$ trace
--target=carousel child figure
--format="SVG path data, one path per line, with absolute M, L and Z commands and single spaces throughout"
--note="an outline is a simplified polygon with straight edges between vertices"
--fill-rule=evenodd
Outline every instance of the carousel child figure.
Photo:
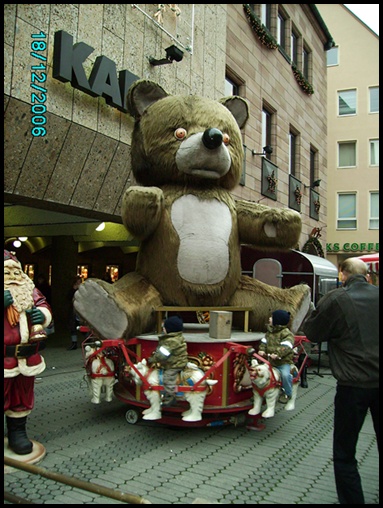
M 44 328 L 48 327 L 52 320 L 51 309 L 44 296 L 35 286 L 33 282 L 23 271 L 20 263 L 14 253 L 4 250 L 4 412 L 6 416 L 8 443 L 9 448 L 18 455 L 25 455 L 32 452 L 33 444 L 27 437 L 26 428 L 27 417 L 31 413 L 34 403 L 34 384 L 35 376 L 43 372 L 46 366 L 40 352 L 45 346 L 46 335 Z
M 164 406 L 171 406 L 175 401 L 175 393 L 177 382 L 177 377 L 180 372 L 186 368 L 188 362 L 187 345 L 182 333 L 183 329 L 183 322 L 181 317 L 173 316 L 165 320 L 163 326 L 163 334 L 159 336 L 159 340 L 157 349 L 149 359 L 149 363 L 154 363 L 158 364 L 164 369 L 163 378 L 164 395 L 162 397 L 161 404 Z
M 291 373 L 291 367 L 295 365 L 293 360 L 294 354 L 293 350 L 295 339 L 293 334 L 288 327 L 291 318 L 290 313 L 284 310 L 275 310 L 269 318 L 266 335 L 261 341 L 258 353 L 260 356 L 265 357 L 270 362 L 271 366 L 277 368 L 281 375 L 283 394 L 279 397 L 279 402 L 286 403 L 292 398 L 292 386 L 293 376 Z

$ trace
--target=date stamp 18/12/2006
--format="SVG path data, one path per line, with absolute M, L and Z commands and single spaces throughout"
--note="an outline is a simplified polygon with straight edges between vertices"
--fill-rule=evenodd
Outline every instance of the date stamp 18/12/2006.
M 47 89 L 42 84 L 46 82 L 47 76 L 46 70 L 47 68 L 47 58 L 45 54 L 47 45 L 45 40 L 47 35 L 42 31 L 37 34 L 31 34 L 32 41 L 31 44 L 31 51 L 30 55 L 37 60 L 31 67 L 31 87 L 34 91 L 31 92 L 31 121 L 32 125 L 31 132 L 34 137 L 42 137 L 46 135 L 46 129 L 45 125 L 47 120 L 45 115 L 46 111 L 46 107 Z

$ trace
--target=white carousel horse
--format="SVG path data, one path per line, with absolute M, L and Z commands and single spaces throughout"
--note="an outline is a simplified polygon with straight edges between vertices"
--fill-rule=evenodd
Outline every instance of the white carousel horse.
M 262 417 L 266 418 L 270 418 L 274 416 L 276 403 L 281 391 L 280 373 L 277 369 L 272 367 L 265 363 L 258 364 L 257 360 L 253 359 L 251 365 L 250 376 L 252 380 L 254 400 L 253 408 L 247 414 L 254 415 L 260 414 L 263 400 L 265 398 L 267 409 L 262 413 Z M 293 382 L 292 395 L 291 399 L 286 403 L 285 408 L 286 411 L 290 411 L 295 409 L 295 403 L 297 395 L 298 383 Z M 291 369 L 292 374 L 298 373 L 298 369 L 293 365 Z
M 205 398 L 207 394 L 208 386 L 214 385 L 219 381 L 207 379 L 200 384 L 207 388 L 203 391 L 184 391 L 183 394 L 185 400 L 190 404 L 190 408 L 182 413 L 182 421 L 193 422 L 202 420 L 202 412 Z M 145 390 L 144 392 L 151 406 L 143 411 L 143 419 L 148 420 L 154 420 L 161 419 L 161 415 L 160 391 L 156 390 Z M 204 372 L 194 364 L 189 362 L 186 369 L 180 373 L 180 381 L 179 386 L 191 386 L 196 383 L 204 376 Z M 147 378 L 148 383 L 152 386 L 160 386 L 159 375 L 159 369 L 153 369 L 148 376 L 149 368 L 145 358 L 134 366 L 143 377 Z M 142 380 L 133 369 L 129 370 L 136 384 L 141 386 Z
M 86 344 L 85 349 L 85 357 L 87 361 L 87 381 L 91 397 L 91 402 L 98 405 L 101 401 L 101 392 L 103 387 L 105 387 L 105 399 L 108 403 L 112 401 L 113 391 L 113 386 L 115 383 L 115 377 L 114 372 L 115 370 L 114 363 L 111 359 L 104 356 L 103 351 L 99 354 L 92 356 L 95 352 L 97 348 Z

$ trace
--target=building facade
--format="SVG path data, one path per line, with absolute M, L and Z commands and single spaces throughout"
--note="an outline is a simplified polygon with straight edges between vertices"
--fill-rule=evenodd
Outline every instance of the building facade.
M 298 249 L 321 255 L 325 249 L 327 216 L 327 117 L 326 51 L 333 46 L 332 37 L 314 4 L 33 4 L 7 4 L 5 8 L 5 95 L 5 248 L 11 249 L 17 237 L 29 237 L 17 251 L 23 263 L 39 272 L 48 270 L 52 286 L 52 302 L 59 307 L 65 300 L 59 289 L 65 286 L 80 267 L 84 275 L 101 277 L 107 266 L 119 267 L 118 277 L 134 268 L 134 254 L 138 245 L 121 224 L 120 210 L 122 196 L 127 187 L 135 183 L 130 167 L 130 143 L 133 121 L 125 109 L 126 92 L 133 81 L 142 78 L 157 81 L 168 93 L 201 95 L 215 99 L 234 93 L 243 96 L 249 102 L 250 118 L 243 130 L 245 160 L 241 182 L 233 193 L 236 197 L 279 207 L 289 207 L 301 212 L 303 227 Z M 107 223 L 103 231 L 94 231 L 101 222 Z M 175 58 L 167 55 L 173 50 Z
M 327 228 L 327 258 L 337 266 L 346 258 L 379 252 L 379 37 L 357 17 L 342 4 L 320 4 L 318 7 L 336 42 L 336 46 L 328 52 L 327 74 L 328 86 L 328 157 Z

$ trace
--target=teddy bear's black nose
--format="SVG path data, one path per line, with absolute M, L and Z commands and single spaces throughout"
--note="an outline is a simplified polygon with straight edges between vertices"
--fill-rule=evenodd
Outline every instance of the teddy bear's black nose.
M 205 147 L 209 149 L 214 149 L 219 147 L 222 143 L 223 137 L 222 133 L 219 129 L 213 128 L 209 128 L 211 129 L 206 129 L 202 137 L 202 140 Z

